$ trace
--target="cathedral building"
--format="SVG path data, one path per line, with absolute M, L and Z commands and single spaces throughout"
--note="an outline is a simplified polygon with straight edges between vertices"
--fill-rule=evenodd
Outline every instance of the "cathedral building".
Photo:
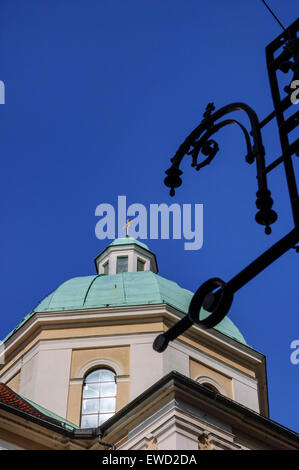
M 11 449 L 153 450 L 272 449 L 299 449 L 299 435 L 269 419 L 266 364 L 264 355 L 250 347 L 236 325 L 227 316 L 215 329 L 205 330 L 195 325 L 174 341 L 161 354 L 153 350 L 153 343 L 156 337 L 186 315 L 193 293 L 181 287 L 175 282 L 158 275 L 157 256 L 143 243 L 128 236 L 114 240 L 95 260 L 96 275 L 77 277 L 66 281 L 47 297 L 3 340 L 5 348 L 5 363 L 0 366 L 0 449 Z

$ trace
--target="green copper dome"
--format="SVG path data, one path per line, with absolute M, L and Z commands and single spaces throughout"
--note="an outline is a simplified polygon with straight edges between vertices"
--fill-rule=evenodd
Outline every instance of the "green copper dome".
M 117 306 L 154 305 L 165 303 L 187 314 L 190 301 L 194 293 L 180 287 L 177 283 L 166 279 L 150 271 L 144 271 L 142 272 L 128 272 L 112 275 L 100 275 L 79 277 L 73 278 L 63 283 L 53 292 L 44 299 L 17 327 L 15 331 L 36 312 L 67 311 L 65 310 L 87 309 Z M 215 329 L 241 343 L 246 344 L 245 339 L 233 322 L 226 316 Z
M 125 245 L 134 244 L 135 244 L 149 251 L 150 251 L 147 245 L 132 237 L 128 236 L 129 237 L 118 238 L 114 240 L 113 241 L 109 246 Z

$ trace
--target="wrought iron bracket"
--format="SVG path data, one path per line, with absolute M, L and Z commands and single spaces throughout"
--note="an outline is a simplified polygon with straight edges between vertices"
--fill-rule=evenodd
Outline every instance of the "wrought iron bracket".
M 209 164 L 214 158 L 219 149 L 217 142 L 210 137 L 229 124 L 234 124 L 238 125 L 244 134 L 247 150 L 246 161 L 250 164 L 256 162 L 258 187 L 256 205 L 259 210 L 256 216 L 256 221 L 260 224 L 267 226 L 265 230 L 267 234 L 271 233 L 270 225 L 276 221 L 277 217 L 276 212 L 272 210 L 273 201 L 269 190 L 267 186 L 267 176 L 265 162 L 265 150 L 262 142 L 261 127 L 257 116 L 254 110 L 246 104 L 237 102 L 227 105 L 212 113 L 215 108 L 213 103 L 209 103 L 206 108 L 202 122 L 197 126 L 185 140 L 171 160 L 172 165 L 166 172 L 167 176 L 164 181 L 166 186 L 170 187 L 170 195 L 174 196 L 175 192 L 175 188 L 179 187 L 182 183 L 181 177 L 182 173 L 179 167 L 184 156 L 189 155 L 193 156 L 191 166 L 195 168 L 197 171 Z M 244 125 L 234 119 L 226 119 L 219 122 L 222 117 L 235 111 L 245 111 L 249 119 L 251 126 L 249 133 Z M 198 163 L 198 157 L 200 152 L 206 157 L 202 162 Z M 249 136 L 252 135 L 253 141 L 253 145 Z
M 293 154 L 299 156 L 299 138 L 290 144 L 289 134 L 299 125 L 299 111 L 295 110 L 287 119 L 283 113 L 293 105 L 290 97 L 292 90 L 291 83 L 299 78 L 299 39 L 297 35 L 299 31 L 299 18 L 266 47 L 266 56 L 268 72 L 274 106 L 274 110 L 260 123 L 254 110 L 246 104 L 237 102 L 225 106 L 216 111 L 213 102 L 207 105 L 202 121 L 190 134 L 181 145 L 171 160 L 172 165 L 166 172 L 165 185 L 170 188 L 170 195 L 174 197 L 175 191 L 182 183 L 182 172 L 179 167 L 184 156 L 188 155 L 192 156 L 191 166 L 198 171 L 212 162 L 219 150 L 218 142 L 210 138 L 224 127 L 230 124 L 238 125 L 244 135 L 247 150 L 246 161 L 250 164 L 256 162 L 258 189 L 256 204 L 258 211 L 255 217 L 257 222 L 265 227 L 265 234 L 271 234 L 271 226 L 277 219 L 277 214 L 272 208 L 273 202 L 267 182 L 267 175 L 279 165 L 284 166 L 295 228 L 256 259 L 227 283 L 218 278 L 212 278 L 201 285 L 192 298 L 187 315 L 166 332 L 158 336 L 152 346 L 156 351 L 161 352 L 167 348 L 169 342 L 176 338 L 195 323 L 204 328 L 211 328 L 217 325 L 227 314 L 232 303 L 234 294 L 258 274 L 293 247 L 299 253 L 299 199 L 292 158 Z M 282 151 L 282 155 L 266 167 L 265 161 L 265 152 L 262 140 L 261 129 L 270 122 L 274 117 L 277 121 Z M 250 123 L 250 131 L 244 125 L 235 119 L 220 119 L 234 111 L 242 111 L 246 113 Z M 287 96 L 281 97 L 279 86 L 279 74 L 293 72 L 292 81 L 284 90 Z M 200 153 L 205 157 L 202 161 L 198 161 Z

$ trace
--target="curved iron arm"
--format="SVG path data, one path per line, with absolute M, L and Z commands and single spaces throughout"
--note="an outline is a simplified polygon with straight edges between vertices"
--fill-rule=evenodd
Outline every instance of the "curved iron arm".
M 247 152 L 246 161 L 250 164 L 256 161 L 258 186 L 256 205 L 259 210 L 256 216 L 256 221 L 260 224 L 266 226 L 265 232 L 268 234 L 272 232 L 270 227 L 277 219 L 277 214 L 272 209 L 273 201 L 267 185 L 267 178 L 265 168 L 265 152 L 262 139 L 259 120 L 255 112 L 251 107 L 244 103 L 237 102 L 225 106 L 212 113 L 215 108 L 213 103 L 208 104 L 202 121 L 190 134 L 181 145 L 172 159 L 171 158 L 172 165 L 166 172 L 167 176 L 164 181 L 166 186 L 170 187 L 170 195 L 173 196 L 176 188 L 182 184 L 181 176 L 182 172 L 179 168 L 181 161 L 185 155 L 192 155 L 192 166 L 198 170 L 210 163 L 212 161 L 219 149 L 217 142 L 212 139 L 208 139 L 223 127 L 229 124 L 237 124 L 242 130 L 246 140 Z M 230 113 L 239 110 L 244 111 L 248 116 L 251 126 L 250 134 L 252 135 L 253 145 L 252 145 L 249 133 L 243 124 L 236 120 L 230 119 L 219 122 L 215 122 Z M 197 160 L 200 151 L 206 158 L 203 162 L 198 163 Z
M 197 171 L 212 161 L 219 149 L 217 142 L 209 138 L 223 127 L 229 124 L 237 124 L 242 130 L 246 140 L 247 150 L 246 162 L 251 163 L 256 159 L 258 181 L 257 204 L 259 211 L 256 216 L 257 222 L 266 226 L 266 233 L 270 233 L 270 224 L 276 221 L 277 215 L 271 208 L 273 203 L 267 185 L 266 175 L 280 164 L 284 164 L 295 228 L 258 257 L 244 269 L 226 283 L 218 277 L 210 279 L 202 284 L 195 293 L 190 303 L 187 315 L 165 332 L 156 337 L 153 346 L 154 350 L 161 352 L 165 350 L 169 342 L 175 339 L 195 323 L 204 328 L 210 328 L 215 326 L 225 317 L 232 303 L 234 294 L 245 285 L 289 250 L 293 248 L 299 253 L 299 198 L 294 170 L 291 158 L 294 154 L 299 155 L 298 147 L 299 139 L 289 144 L 289 133 L 298 126 L 298 112 L 291 113 L 290 117 L 285 117 L 284 113 L 293 103 L 290 97 L 290 85 L 283 89 L 289 95 L 282 99 L 277 75 L 279 71 L 287 74 L 291 69 L 294 73 L 293 81 L 299 77 L 299 18 L 293 24 L 266 47 L 267 64 L 274 106 L 274 110 L 260 124 L 254 111 L 244 103 L 234 103 L 224 107 L 212 114 L 215 108 L 212 102 L 207 106 L 203 121 L 187 138 L 171 160 L 173 165 L 166 172 L 165 184 L 171 188 L 171 195 L 174 195 L 174 189 L 182 184 L 181 176 L 182 172 L 179 166 L 184 155 L 192 155 L 192 165 Z M 277 121 L 282 151 L 282 155 L 265 168 L 265 155 L 260 132 L 261 128 L 270 122 L 274 117 Z M 251 124 L 251 135 L 253 139 L 253 147 L 247 129 L 237 121 L 229 119 L 217 122 L 221 118 L 232 111 L 241 110 L 246 112 Z M 197 162 L 199 151 L 207 157 L 201 164 Z
M 230 120 L 224 120 L 217 124 L 212 126 L 197 142 L 193 144 L 194 148 L 187 153 L 192 155 L 193 159 L 191 166 L 194 166 L 197 171 L 211 162 L 219 148 L 217 143 L 213 140 L 209 141 L 209 137 L 214 134 L 223 127 L 230 124 L 235 124 L 239 126 L 243 132 L 246 142 L 247 150 L 246 161 L 251 164 L 254 160 L 254 157 L 249 134 L 246 128 L 240 123 L 236 120 L 228 119 Z M 202 153 L 205 154 L 205 148 L 208 151 L 213 149 L 214 151 L 212 155 L 210 154 L 207 159 L 200 163 L 197 163 L 197 158 L 200 150 L 202 150 Z M 211 144 L 214 144 L 214 148 L 211 149 Z
M 213 103 L 209 103 L 204 114 L 204 118 L 185 140 L 171 160 L 173 164 L 166 172 L 165 184 L 171 188 L 170 193 L 173 197 L 174 189 L 182 184 L 181 176 L 182 172 L 179 168 L 180 163 L 185 155 L 192 155 L 192 161 L 191 166 L 198 170 L 209 164 L 215 156 L 219 149 L 217 142 L 209 138 L 228 124 L 237 124 L 241 129 L 245 138 L 247 149 L 246 161 L 250 164 L 256 161 L 258 185 L 257 198 L 256 204 L 259 211 L 256 215 L 257 222 L 266 226 L 266 234 L 271 232 L 269 225 L 275 222 L 277 218 L 276 213 L 271 209 L 273 202 L 267 186 L 267 175 L 265 163 L 265 154 L 260 131 L 261 127 L 256 114 L 249 106 L 243 103 L 234 103 L 226 106 L 213 113 L 214 107 Z M 168 344 L 180 335 L 195 323 L 204 328 L 211 328 L 217 325 L 226 315 L 232 303 L 234 295 L 239 289 L 293 246 L 299 239 L 299 228 L 295 228 L 231 280 L 229 282 L 225 282 L 219 278 L 212 278 L 201 285 L 193 296 L 189 306 L 188 314 L 167 331 L 157 336 L 153 344 L 154 351 L 162 352 L 167 348 Z M 249 133 L 243 124 L 233 119 L 227 119 L 217 122 L 225 115 L 238 110 L 245 111 L 250 120 L 251 128 Z M 202 163 L 197 161 L 200 152 L 206 157 Z M 201 318 L 202 308 L 208 315 Z M 254 138 L 252 145 L 250 135 Z

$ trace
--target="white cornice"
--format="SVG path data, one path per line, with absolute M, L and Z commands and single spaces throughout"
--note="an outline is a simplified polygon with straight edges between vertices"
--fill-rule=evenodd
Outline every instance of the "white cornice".
M 123 325 L 137 322 L 141 323 L 151 318 L 153 322 L 166 320 L 172 323 L 176 322 L 178 318 L 182 318 L 185 314 L 166 304 L 160 304 L 158 305 L 144 305 L 132 306 L 110 307 L 103 308 L 65 311 L 51 312 L 37 312 L 25 323 L 6 341 L 5 346 L 6 357 L 8 357 L 11 350 L 15 348 L 39 328 L 53 328 L 54 324 L 57 328 L 84 327 L 89 326 L 115 324 L 120 321 Z M 255 364 L 264 362 L 264 356 L 260 353 L 245 345 L 238 342 L 215 330 L 204 330 L 194 324 L 189 330 L 187 335 L 197 341 L 203 341 L 217 345 L 220 350 L 230 350 L 232 357 L 240 356 L 250 362 Z

